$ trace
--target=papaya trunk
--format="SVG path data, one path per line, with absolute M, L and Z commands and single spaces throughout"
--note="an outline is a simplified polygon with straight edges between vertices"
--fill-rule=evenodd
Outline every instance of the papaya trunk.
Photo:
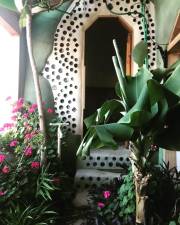
M 139 191 L 139 190 L 141 186 L 141 184 L 139 184 L 136 180 L 135 182 L 136 198 L 136 222 L 137 224 L 141 224 L 143 225 L 145 224 L 146 216 L 145 217 L 146 213 L 146 208 L 145 203 L 146 205 L 147 196 L 143 196 Z
M 29 13 L 27 13 L 26 20 L 26 37 L 28 52 L 30 63 L 30 64 L 32 71 L 33 78 L 35 90 L 35 92 L 37 104 L 39 116 L 39 120 L 40 130 L 42 133 L 45 139 L 45 143 L 46 141 L 46 136 L 45 121 L 43 109 L 42 104 L 42 97 L 40 88 L 39 77 L 35 61 L 33 54 L 32 43 L 31 30 L 32 32 L 32 17 L 31 8 L 32 4 L 31 0 L 29 0 Z M 42 150 L 41 155 L 41 163 L 43 164 L 45 161 L 45 154 Z
M 148 198 L 147 189 L 151 175 L 152 174 L 146 173 L 145 175 L 141 173 L 141 168 L 137 166 L 138 159 L 137 158 L 132 152 L 131 157 L 132 169 L 134 177 L 134 181 L 136 194 L 136 223 L 139 225 L 147 225 L 146 223 L 147 217 L 146 219 L 147 211 L 147 200 Z M 139 158 L 140 160 L 140 155 Z M 136 160 L 136 165 L 135 163 Z

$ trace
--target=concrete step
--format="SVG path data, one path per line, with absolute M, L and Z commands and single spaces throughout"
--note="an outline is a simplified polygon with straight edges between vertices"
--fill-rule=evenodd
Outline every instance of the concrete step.
M 78 188 L 82 188 L 97 187 L 103 184 L 109 184 L 114 178 L 118 178 L 120 179 L 125 173 L 125 171 L 123 170 L 116 172 L 117 173 L 113 172 L 105 171 L 93 169 L 79 169 L 76 171 L 75 180 L 75 186 Z
M 130 166 L 129 153 L 130 155 L 129 150 L 126 149 L 120 146 L 118 150 L 103 149 L 95 150 L 91 150 L 90 154 L 89 156 L 85 156 L 77 159 L 77 169 L 81 169 L 85 168 L 90 169 L 111 170 L 116 170 L 121 168 L 121 166 L 125 165 Z

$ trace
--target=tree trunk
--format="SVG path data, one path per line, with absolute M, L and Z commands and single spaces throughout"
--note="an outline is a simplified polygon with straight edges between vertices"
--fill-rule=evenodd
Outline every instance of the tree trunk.
M 35 90 L 37 104 L 39 116 L 39 122 L 40 130 L 42 133 L 45 139 L 45 143 L 46 141 L 46 134 L 45 123 L 45 119 L 42 104 L 42 97 L 40 88 L 39 77 L 35 61 L 33 54 L 32 43 L 31 33 L 32 31 L 32 15 L 31 11 L 32 5 L 32 0 L 30 0 L 28 1 L 29 11 L 26 17 L 26 37 L 28 52 L 30 63 L 30 64 L 32 71 L 33 78 Z M 44 164 L 45 162 L 45 152 L 42 151 L 41 154 L 41 163 Z
M 149 183 L 149 180 L 152 174 L 146 173 L 145 174 L 141 172 L 143 168 L 141 168 L 141 163 L 139 163 L 141 160 L 141 154 L 134 154 L 138 152 L 140 152 L 139 151 L 134 143 L 130 142 L 131 159 L 132 169 L 134 180 L 136 196 L 136 224 L 141 225 L 147 225 L 146 220 L 147 220 L 146 216 L 147 214 L 146 209 L 147 211 L 147 202 L 148 198 L 147 191 L 147 187 Z
M 139 190 L 141 186 L 141 183 L 140 185 L 136 179 L 135 180 L 136 199 L 136 223 L 138 224 L 142 224 L 144 225 L 145 221 L 145 204 L 147 197 L 145 196 L 141 196 L 141 192 L 140 194 Z

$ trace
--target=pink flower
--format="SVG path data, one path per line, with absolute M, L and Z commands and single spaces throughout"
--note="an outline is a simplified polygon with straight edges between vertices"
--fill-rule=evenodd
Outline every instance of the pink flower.
M 2 171 L 4 174 L 8 174 L 10 171 L 9 167 L 5 165 L 2 170 Z
M 11 95 L 10 97 L 9 95 L 6 99 L 6 101 L 8 101 L 12 99 Z
M 2 126 L 7 129 L 11 129 L 14 125 L 14 123 L 6 123 Z
M 23 118 L 28 118 L 29 114 L 28 113 L 24 113 L 23 116 Z
M 35 134 L 29 133 L 25 135 L 25 139 L 28 140 L 32 139 L 34 135 Z
M 0 163 L 4 162 L 4 161 L 6 157 L 5 155 L 0 154 Z
M 24 152 L 24 155 L 27 156 L 32 156 L 32 147 L 27 147 Z
M 49 108 L 47 110 L 48 113 L 53 113 L 53 109 Z
M 1 127 L 0 130 L 0 132 L 4 131 L 4 127 Z
M 0 154 L 0 163 L 1 163 L 5 160 L 6 156 L 2 154 Z
M 14 121 L 16 121 L 17 117 L 16 115 L 15 115 L 10 118 Z
M 16 113 L 17 112 L 23 107 L 24 99 L 22 98 L 20 98 L 16 103 L 14 106 L 13 111 L 12 109 L 12 113 Z
M 105 206 L 105 204 L 101 202 L 98 202 L 97 204 L 99 208 L 104 208 Z
M 19 98 L 17 102 L 19 104 L 23 104 L 24 102 L 24 98 Z
M 15 107 L 14 107 L 12 111 L 12 113 L 15 113 L 19 111 L 19 108 Z
M 37 108 L 37 104 L 32 104 L 31 107 L 32 108 L 36 109 Z
M 16 147 L 18 143 L 18 141 L 16 140 L 12 140 L 14 141 L 11 141 L 9 145 L 11 146 L 9 147 Z
M 4 196 L 5 194 L 5 192 L 1 191 L 0 192 L 0 196 Z
M 31 163 L 31 168 L 38 169 L 40 168 L 40 162 L 36 161 L 35 161 Z
M 28 110 L 29 113 L 31 113 L 35 112 L 35 108 L 30 107 Z
M 111 192 L 109 191 L 104 191 L 103 194 L 104 198 L 107 199 L 111 196 Z

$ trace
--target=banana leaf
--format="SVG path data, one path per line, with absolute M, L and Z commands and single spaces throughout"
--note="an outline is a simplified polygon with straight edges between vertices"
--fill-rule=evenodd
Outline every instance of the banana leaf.
M 80 146 L 78 152 L 81 155 L 88 152 L 88 149 L 95 146 L 100 148 L 104 146 L 115 148 L 117 147 L 120 141 L 138 139 L 138 135 L 142 134 L 147 135 L 152 135 L 155 142 L 159 147 L 165 147 L 174 150 L 180 150 L 180 131 L 179 133 L 180 122 L 180 63 L 178 62 L 168 69 L 158 69 L 151 72 L 145 68 L 141 66 L 146 56 L 145 44 L 140 43 L 133 52 L 134 58 L 140 67 L 136 75 L 132 77 L 123 78 L 118 69 L 116 67 L 117 76 L 120 76 L 119 83 L 116 87 L 117 96 L 120 97 L 120 100 L 111 100 L 105 103 L 90 117 L 85 120 L 86 125 L 88 129 L 87 133 Z M 110 119 L 115 113 L 119 113 L 116 121 L 112 123 Z M 125 99 L 121 98 L 125 95 Z M 124 79 L 122 85 L 122 79 Z M 124 100 L 126 101 L 124 105 Z
M 104 123 L 110 119 L 113 114 L 115 114 L 115 112 L 118 112 L 119 116 L 119 118 L 122 117 L 121 112 L 124 111 L 124 108 L 121 101 L 120 100 L 112 99 L 107 101 L 93 114 L 85 119 L 84 122 L 87 128 L 88 128 L 93 125 Z

